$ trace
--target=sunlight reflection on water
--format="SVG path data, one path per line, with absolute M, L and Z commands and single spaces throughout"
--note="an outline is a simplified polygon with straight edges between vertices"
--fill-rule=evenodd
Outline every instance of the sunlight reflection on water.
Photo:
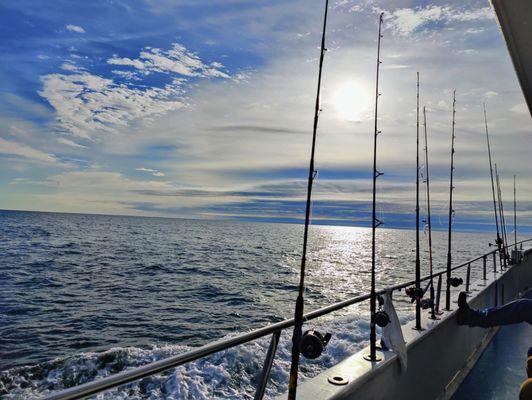
M 303 227 L 299 225 L 187 220 L 14 212 L 1 212 L 0 271 L 5 278 L 2 284 L 3 300 L 0 305 L 3 322 L 0 328 L 2 357 L 0 369 L 29 364 L 37 365 L 0 374 L 0 383 L 25 389 L 24 396 L 30 397 L 52 384 L 62 386 L 65 381 L 50 383 L 51 379 L 74 365 L 83 375 L 69 378 L 69 382 L 80 382 L 81 377 L 107 373 L 150 359 L 157 359 L 218 338 L 251 329 L 292 316 L 299 278 Z M 369 292 L 371 259 L 371 230 L 366 228 L 311 226 L 306 283 L 305 312 Z M 218 378 L 249 363 L 249 354 L 258 351 L 261 355 L 267 347 L 267 339 L 194 364 L 173 373 L 172 394 L 203 381 L 192 394 L 176 398 L 242 398 L 242 391 L 247 393 L 254 377 L 229 383 Z M 328 355 L 319 361 L 302 363 L 304 374 L 311 377 L 367 343 L 368 303 L 364 302 L 319 319 L 312 324 L 335 333 Z M 377 231 L 376 266 L 378 290 L 414 278 L 414 231 L 381 229 Z M 454 233 L 453 265 L 486 253 L 491 234 Z M 283 391 L 290 349 L 289 334 L 284 334 L 270 395 Z M 445 267 L 447 238 L 445 232 L 433 232 L 435 270 L 441 270 Z M 411 320 L 413 307 L 404 295 L 393 296 L 402 321 Z M 428 274 L 426 238 L 422 233 L 422 275 Z M 217 375 L 212 376 L 203 370 L 213 360 L 219 360 Z M 114 348 L 102 364 L 96 352 Z M 154 380 L 156 386 L 169 384 L 164 376 Z M 253 371 L 260 372 L 260 361 L 253 360 Z M 473 264 L 473 275 L 481 269 L 481 263 Z

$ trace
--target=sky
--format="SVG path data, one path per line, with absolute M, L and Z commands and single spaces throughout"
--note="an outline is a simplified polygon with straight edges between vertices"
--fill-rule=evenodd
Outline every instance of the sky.
M 96 0 L 88 2 L 5 0 L 0 6 L 0 155 L 0 209 L 291 222 L 301 222 L 304 211 L 324 2 L 312 0 L 273 1 L 213 0 Z M 487 1 L 426 1 L 330 0 L 316 156 L 317 178 L 314 186 L 313 223 L 368 226 L 370 222 L 374 90 L 378 17 L 384 11 L 379 119 L 378 168 L 385 173 L 378 181 L 378 215 L 388 227 L 413 227 L 416 166 L 416 71 L 420 73 L 420 104 L 427 109 L 433 225 L 437 230 L 445 228 L 447 212 L 452 92 L 456 89 L 455 224 L 460 229 L 493 230 L 493 214 L 482 106 L 486 102 L 494 158 L 499 170 L 509 226 L 512 222 L 513 174 L 517 175 L 518 225 L 532 229 L 532 161 L 529 154 L 532 123 L 494 14 Z M 425 193 L 421 192 L 423 214 Z

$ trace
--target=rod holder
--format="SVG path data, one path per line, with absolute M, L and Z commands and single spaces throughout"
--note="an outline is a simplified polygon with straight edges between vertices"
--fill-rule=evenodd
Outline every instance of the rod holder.
M 435 313 L 437 314 L 441 314 L 439 307 L 440 307 L 441 290 L 442 286 L 442 274 L 438 275 L 438 280 L 436 293 L 435 308 Z
M 465 291 L 468 295 L 470 292 L 470 279 L 471 265 L 470 262 L 467 266 L 466 280 L 466 284 Z
M 434 320 L 436 320 L 440 319 L 436 316 L 435 301 L 435 294 L 433 282 L 431 280 L 430 289 L 430 306 L 429 317 L 427 318 Z
M 503 263 L 501 265 L 501 271 L 506 269 L 507 267 L 507 258 L 506 249 L 503 249 L 502 257 Z

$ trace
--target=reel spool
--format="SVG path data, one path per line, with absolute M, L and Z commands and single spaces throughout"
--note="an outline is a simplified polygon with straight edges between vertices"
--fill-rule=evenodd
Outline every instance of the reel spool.
M 319 332 L 311 328 L 311 330 L 304 332 L 300 344 L 300 351 L 303 356 L 308 359 L 315 359 L 319 357 L 332 337 L 330 333 L 323 335 Z
M 390 321 L 390 319 L 388 315 L 385 311 L 381 310 L 380 310 L 376 312 L 374 317 L 376 325 L 382 328 L 386 326 L 387 326 Z
M 450 280 L 450 285 L 454 287 L 457 287 L 463 284 L 463 279 L 459 277 L 452 277 Z

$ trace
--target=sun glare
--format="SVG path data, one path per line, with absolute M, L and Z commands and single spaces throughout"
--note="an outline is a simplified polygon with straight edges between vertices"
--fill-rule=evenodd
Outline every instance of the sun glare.
M 339 85 L 334 94 L 333 101 L 335 107 L 340 117 L 349 121 L 360 121 L 369 109 L 370 103 L 370 95 L 368 89 L 360 83 L 355 81 L 347 81 Z

